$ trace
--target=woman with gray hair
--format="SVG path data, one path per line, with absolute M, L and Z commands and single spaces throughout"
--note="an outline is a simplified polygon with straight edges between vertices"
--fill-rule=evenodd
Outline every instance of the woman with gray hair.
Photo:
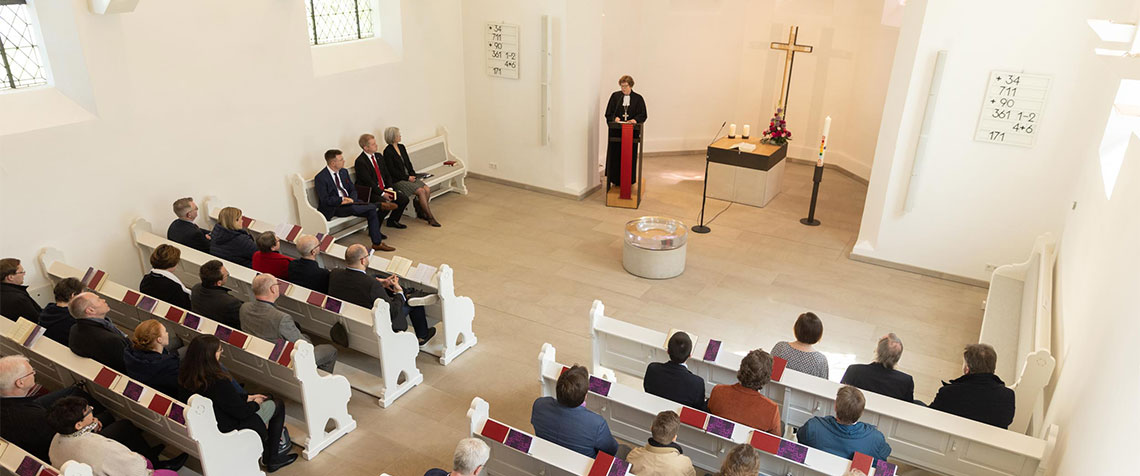
M 903 351 L 903 344 L 897 335 L 890 333 L 881 337 L 878 341 L 873 362 L 868 364 L 854 364 L 848 367 L 840 382 L 865 390 L 909 402 L 915 402 L 913 395 L 914 385 L 912 376 L 895 369 Z
M 401 143 L 402 137 L 398 127 L 388 127 L 384 133 L 384 138 L 387 145 L 383 152 L 383 157 L 390 176 L 398 181 L 392 186 L 398 193 L 411 199 L 416 211 L 417 218 L 425 220 L 433 227 L 441 227 L 440 223 L 436 220 L 429 207 L 430 187 L 418 177 L 405 146 Z
M 490 456 L 490 449 L 486 443 L 477 438 L 464 438 L 458 444 L 454 454 L 453 471 L 449 472 L 436 468 L 427 471 L 424 476 L 476 476 L 481 474 Z

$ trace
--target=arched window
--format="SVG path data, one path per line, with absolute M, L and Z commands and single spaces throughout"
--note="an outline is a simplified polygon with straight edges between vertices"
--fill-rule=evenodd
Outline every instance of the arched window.
M 0 0 L 0 61 L 3 65 L 3 77 L 0 77 L 0 91 L 37 86 L 47 84 L 47 75 L 37 42 L 37 36 L 35 32 L 31 14 L 25 0 Z
M 308 22 L 310 45 L 319 45 L 370 38 L 376 35 L 376 27 L 374 19 L 374 0 L 305 0 Z

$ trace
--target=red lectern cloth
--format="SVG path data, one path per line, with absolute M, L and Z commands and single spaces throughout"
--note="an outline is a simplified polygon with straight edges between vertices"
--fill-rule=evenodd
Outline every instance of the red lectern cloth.
M 632 150 L 634 126 L 630 123 L 623 123 L 621 135 L 621 166 L 620 199 L 631 199 L 632 167 Z

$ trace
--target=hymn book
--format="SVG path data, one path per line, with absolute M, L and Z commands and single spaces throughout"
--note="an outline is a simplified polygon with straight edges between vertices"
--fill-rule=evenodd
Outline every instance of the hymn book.
M 390 273 L 398 275 L 406 278 L 413 262 L 409 259 L 398 256 L 393 256 L 390 261 L 386 271 Z
M 414 270 L 410 271 L 410 275 L 406 277 L 413 281 L 424 284 L 431 285 L 431 281 L 438 270 L 436 267 L 421 262 Z
M 37 342 L 44 334 L 46 329 L 22 317 L 18 319 L 10 335 L 13 340 L 29 348 Z

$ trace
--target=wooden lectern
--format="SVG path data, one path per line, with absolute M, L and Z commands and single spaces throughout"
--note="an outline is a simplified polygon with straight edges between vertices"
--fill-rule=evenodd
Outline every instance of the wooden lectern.
M 644 125 L 640 123 L 635 124 L 618 122 L 610 122 L 609 127 L 608 142 L 610 146 L 616 143 L 620 144 L 620 160 L 615 164 L 607 160 L 605 175 L 606 187 L 606 205 L 612 207 L 639 209 L 644 181 L 642 173 L 643 165 L 643 135 Z M 609 178 L 612 171 L 608 169 L 615 166 L 619 168 L 619 184 L 614 187 Z
M 764 206 L 779 193 L 788 144 L 776 145 L 762 143 L 760 138 L 754 137 L 747 139 L 722 137 L 711 144 L 707 149 L 709 165 L 707 180 L 707 196 L 714 198 L 760 207 Z M 740 144 L 747 144 L 756 148 L 751 151 L 741 150 Z

